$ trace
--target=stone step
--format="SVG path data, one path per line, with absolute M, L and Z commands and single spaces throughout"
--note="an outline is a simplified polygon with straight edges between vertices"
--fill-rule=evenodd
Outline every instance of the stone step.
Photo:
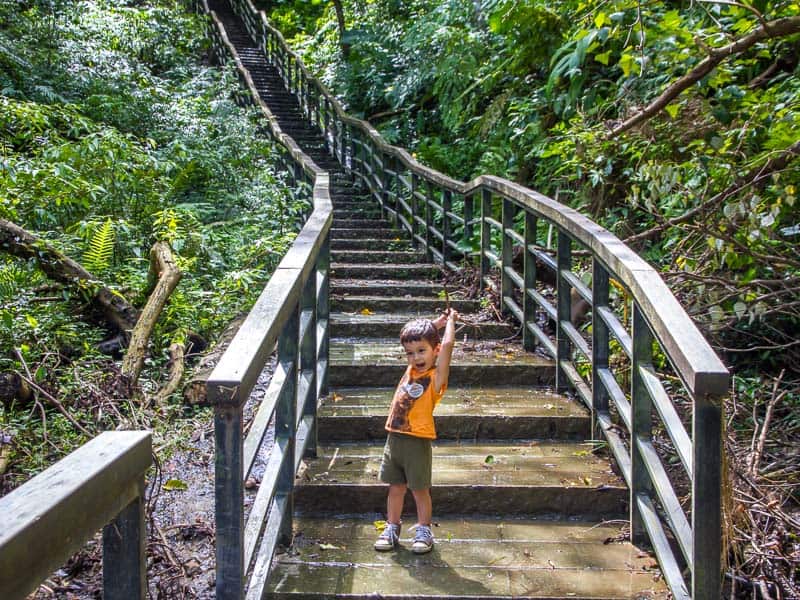
M 516 440 L 508 443 L 438 441 L 434 441 L 433 454 L 432 497 L 435 514 L 473 514 L 591 516 L 595 518 L 614 518 L 622 516 L 629 492 L 620 477 L 613 472 L 607 459 L 592 454 L 593 444 L 567 441 Z M 317 457 L 305 460 L 307 466 L 295 489 L 295 509 L 302 514 L 341 513 L 356 507 L 367 512 L 381 512 L 385 507 L 387 486 L 378 480 L 378 475 L 383 449 L 383 440 L 369 443 L 336 443 L 318 446 Z M 407 493 L 405 510 L 413 514 L 413 496 Z
M 554 382 L 554 363 L 550 360 L 534 354 L 526 353 L 518 343 L 483 342 L 457 342 L 451 362 L 450 386 L 461 386 L 481 384 L 489 385 L 547 386 Z M 366 386 L 378 386 L 395 385 L 405 371 L 407 364 L 405 354 L 397 338 L 389 339 L 334 339 L 330 342 L 330 368 L 329 377 L 331 386 L 351 386 L 356 384 Z
M 340 218 L 338 215 L 334 214 L 333 222 L 332 226 L 337 228 L 360 229 L 372 230 L 377 229 L 394 229 L 394 227 L 388 220 L 381 218 L 356 218 L 352 219 L 344 218 Z
M 367 250 L 333 250 L 331 254 L 331 260 L 338 263 L 384 264 L 420 263 L 426 261 L 426 256 L 424 252 L 404 250 L 395 250 L 390 246 L 395 242 L 389 242 L 389 249 L 386 243 L 382 244 L 383 248 L 378 248 Z
M 387 312 L 396 311 L 400 313 L 431 317 L 445 309 L 446 303 L 444 299 L 439 297 L 415 297 L 411 295 L 406 295 L 403 288 L 398 289 L 398 293 L 404 296 L 380 296 L 350 295 L 340 294 L 337 287 L 337 291 L 331 295 L 331 309 L 335 311 L 355 313 L 360 313 L 363 309 L 368 309 L 373 312 Z M 478 300 L 465 300 L 451 297 L 450 302 L 451 307 L 464 314 L 477 311 L 481 308 Z M 353 290 L 359 292 L 364 290 Z M 469 329 L 464 330 L 469 333 Z
M 383 264 L 331 263 L 331 274 L 333 278 L 382 279 L 392 279 L 437 278 L 441 275 L 440 267 L 432 263 Z
M 399 549 L 379 554 L 371 548 L 378 534 L 374 522 L 382 518 L 379 514 L 339 516 L 334 520 L 321 517 L 302 517 L 294 520 L 295 540 L 289 551 L 277 556 L 267 589 L 273 598 L 349 598 L 356 600 L 386 598 L 407 600 L 413 598 L 535 599 L 620 600 L 640 599 L 665 600 L 668 596 L 663 580 L 654 569 L 654 560 L 629 543 L 612 541 L 624 537 L 622 525 L 588 520 L 528 519 L 477 517 L 435 519 L 433 530 L 436 541 L 433 552 L 417 556 L 410 551 L 413 535 L 406 526 L 402 526 Z
M 331 241 L 331 250 L 368 250 L 385 248 L 396 250 L 409 250 L 413 249 L 413 243 L 409 240 L 391 240 L 371 238 L 365 238 L 361 239 L 337 239 Z
M 435 411 L 437 438 L 466 440 L 523 438 L 584 440 L 590 436 L 590 419 L 588 411 L 574 400 L 545 389 L 530 387 L 495 387 L 473 386 L 464 388 L 449 388 Z M 382 439 L 387 435 L 384 428 L 395 387 L 362 388 L 358 387 L 335 387 L 322 402 L 319 410 L 318 437 L 325 442 Z
M 443 289 L 441 284 L 430 281 L 393 280 L 389 279 L 379 280 L 369 280 L 353 278 L 339 278 L 331 281 L 331 293 L 341 296 L 357 296 L 361 295 L 376 296 L 384 296 L 394 298 L 406 297 L 405 298 L 423 299 L 427 298 L 438 299 Z
M 357 337 L 386 338 L 397 337 L 405 324 L 412 320 L 421 316 L 430 317 L 431 313 L 420 314 L 416 313 L 382 312 L 376 313 L 365 306 L 353 312 L 332 312 L 330 318 L 331 336 L 353 338 Z M 465 337 L 470 340 L 498 340 L 513 337 L 517 330 L 505 323 L 494 321 L 486 321 L 468 325 L 463 323 L 458 325 L 457 336 L 459 340 Z M 444 302 L 440 302 L 440 307 L 444 310 Z M 371 310 L 365 314 L 364 310 Z
M 353 205 L 344 207 L 342 202 L 334 202 L 333 207 L 334 215 L 334 219 L 344 219 L 348 220 L 353 219 L 382 219 L 382 214 L 380 208 L 376 205 L 367 205 L 361 206 Z M 334 193 L 338 195 L 335 191 Z

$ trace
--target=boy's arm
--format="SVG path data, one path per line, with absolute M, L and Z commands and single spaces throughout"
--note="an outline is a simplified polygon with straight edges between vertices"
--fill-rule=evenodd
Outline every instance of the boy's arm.
M 448 383 L 451 357 L 455 341 L 455 322 L 459 315 L 456 311 L 451 309 L 447 314 L 442 316 L 433 323 L 437 324 L 442 318 L 446 319 L 445 326 L 445 331 L 442 338 L 440 351 L 438 357 L 436 372 L 436 390 L 439 391 Z

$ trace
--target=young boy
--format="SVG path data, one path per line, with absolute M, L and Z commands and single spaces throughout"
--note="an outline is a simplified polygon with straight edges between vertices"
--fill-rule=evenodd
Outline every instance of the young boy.
M 389 484 L 387 503 L 387 526 L 373 546 L 378 551 L 393 550 L 398 544 L 401 516 L 406 490 L 410 488 L 414 497 L 417 513 L 417 521 L 412 551 L 418 554 L 429 552 L 433 547 L 433 537 L 431 529 L 432 503 L 430 494 L 432 463 L 431 440 L 436 438 L 432 411 L 441 399 L 447 387 L 451 357 L 455 339 L 455 322 L 459 314 L 452 309 L 434 320 L 418 319 L 407 323 L 401 331 L 400 340 L 406 354 L 408 366 L 395 391 L 385 428 L 388 432 L 380 472 L 380 480 Z M 445 331 L 440 342 L 438 330 L 443 327 Z

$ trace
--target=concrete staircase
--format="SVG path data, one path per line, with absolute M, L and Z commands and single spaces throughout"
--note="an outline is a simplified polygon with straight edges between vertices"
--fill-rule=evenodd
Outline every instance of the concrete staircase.
M 273 597 L 352 598 L 667 598 L 655 560 L 623 540 L 629 492 L 600 448 L 585 440 L 590 436 L 589 414 L 576 400 L 552 392 L 553 361 L 523 351 L 519 343 L 504 340 L 513 333 L 506 324 L 489 322 L 462 330 L 458 336 L 448 390 L 436 413 L 437 440 L 434 445 L 433 495 L 435 548 L 429 555 L 411 554 L 408 527 L 416 521 L 413 503 L 408 493 L 400 550 L 380 554 L 372 548 L 385 507 L 386 488 L 377 477 L 385 434 L 383 427 L 393 389 L 406 365 L 398 335 L 403 323 L 416 315 L 433 316 L 442 308 L 440 270 L 381 215 L 380 208 L 360 191 L 327 152 L 320 132 L 305 124 L 294 97 L 285 90 L 277 72 L 268 65 L 225 2 L 211 3 L 224 23 L 229 37 L 284 131 L 293 136 L 318 165 L 330 171 L 333 184 L 332 275 L 330 393 L 319 409 L 319 450 L 298 478 L 295 499 L 295 537 L 293 545 L 275 559 L 269 590 Z M 467 316 L 480 310 L 477 302 L 453 297 L 451 304 Z

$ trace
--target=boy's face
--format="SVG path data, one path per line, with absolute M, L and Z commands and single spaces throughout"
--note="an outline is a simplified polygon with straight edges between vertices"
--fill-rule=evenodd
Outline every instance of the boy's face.
M 433 367 L 435 363 L 436 358 L 439 354 L 440 346 L 433 347 L 428 341 L 424 340 L 407 342 L 403 344 L 408 362 L 417 372 L 423 372 Z

